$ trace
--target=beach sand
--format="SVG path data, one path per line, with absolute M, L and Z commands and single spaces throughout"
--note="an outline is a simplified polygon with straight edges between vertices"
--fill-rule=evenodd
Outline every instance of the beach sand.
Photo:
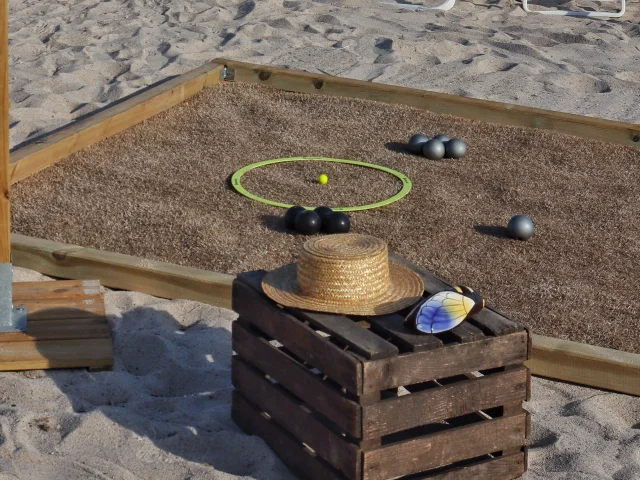
M 630 122 L 639 122 L 640 75 L 637 65 L 640 46 L 638 1 L 628 2 L 628 13 L 621 19 L 608 21 L 528 15 L 512 1 L 460 2 L 449 12 L 413 12 L 359 0 L 173 1 L 9 1 L 11 145 L 16 146 L 166 78 L 184 73 L 216 57 L 221 57 L 539 107 Z M 64 371 L 2 373 L 0 432 L 0 480 L 151 479 L 225 479 L 286 480 L 294 478 L 260 439 L 244 435 L 230 419 L 230 328 L 234 312 L 187 301 L 167 301 L 136 293 L 106 291 L 106 301 L 115 344 L 115 365 L 112 372 Z M 534 378 L 531 402 L 526 405 L 532 414 L 533 435 L 526 479 L 629 480 L 640 478 L 640 401 L 636 398 Z M 35 273 L 16 268 L 15 278 L 22 281 L 42 278 Z

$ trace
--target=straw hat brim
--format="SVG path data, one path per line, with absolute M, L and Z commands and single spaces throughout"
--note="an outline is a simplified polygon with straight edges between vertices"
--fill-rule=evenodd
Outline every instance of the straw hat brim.
M 318 298 L 306 296 L 300 292 L 297 282 L 297 263 L 289 264 L 278 268 L 268 273 L 262 281 L 262 287 L 266 295 L 276 302 L 282 305 L 307 310 L 322 312 L 363 316 L 383 315 L 399 311 L 414 304 L 421 299 L 424 291 L 424 285 L 420 276 L 410 269 L 394 262 L 389 261 L 390 285 L 386 292 L 377 298 L 356 304 L 340 302 L 333 302 Z

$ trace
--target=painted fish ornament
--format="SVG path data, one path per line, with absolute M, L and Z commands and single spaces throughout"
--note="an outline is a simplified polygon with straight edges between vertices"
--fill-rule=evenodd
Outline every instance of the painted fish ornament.
M 406 318 L 405 322 L 421 333 L 432 334 L 444 332 L 454 328 L 466 319 L 481 310 L 485 304 L 484 300 L 477 292 L 466 286 L 454 286 L 451 290 L 441 291 L 429 297 L 417 305 Z

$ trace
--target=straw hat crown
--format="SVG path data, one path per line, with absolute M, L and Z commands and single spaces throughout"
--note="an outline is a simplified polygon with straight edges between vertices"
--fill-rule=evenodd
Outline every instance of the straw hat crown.
M 389 262 L 387 244 L 382 240 L 373 236 L 354 234 L 341 234 L 313 238 L 304 243 L 300 249 L 298 262 L 277 269 L 266 275 L 263 281 L 263 289 L 268 296 L 282 305 L 327 312 L 360 315 L 376 315 L 390 313 L 411 305 L 421 298 L 424 287 L 419 276 L 409 269 L 393 262 Z

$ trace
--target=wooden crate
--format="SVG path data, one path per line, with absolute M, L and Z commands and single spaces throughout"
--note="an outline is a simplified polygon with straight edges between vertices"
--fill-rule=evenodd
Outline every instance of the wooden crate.
M 245 432 L 261 436 L 291 469 L 303 479 L 341 480 L 434 479 L 479 479 L 502 480 L 518 478 L 527 469 L 526 440 L 529 435 L 529 415 L 521 406 L 530 395 L 530 373 L 523 364 L 531 352 L 529 331 L 488 308 L 449 332 L 436 335 L 415 335 L 402 324 L 406 311 L 378 317 L 349 317 L 303 311 L 278 305 L 263 294 L 260 283 L 266 271 L 243 272 L 233 283 L 232 306 L 239 316 L 232 329 L 233 345 L 232 375 L 234 387 L 232 417 Z M 415 269 L 423 279 L 428 294 L 450 287 L 429 273 L 392 254 L 391 258 Z
M 23 332 L 0 333 L 0 371 L 8 371 L 61 368 L 75 368 L 110 369 L 113 364 L 113 348 L 110 330 L 106 316 L 103 296 L 100 289 L 100 284 L 96 279 L 82 281 L 59 281 L 17 282 L 12 284 L 13 302 L 14 306 L 24 306 L 27 311 L 27 330 Z

